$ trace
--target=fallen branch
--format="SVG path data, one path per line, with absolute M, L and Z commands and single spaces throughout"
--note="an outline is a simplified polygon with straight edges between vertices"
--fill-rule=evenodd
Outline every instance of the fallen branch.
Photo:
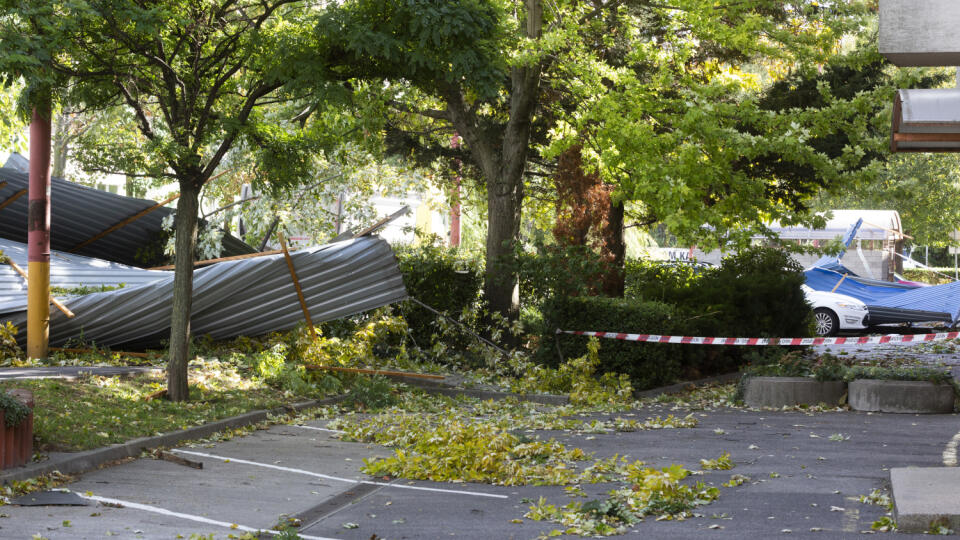
M 308 370 L 325 370 L 379 375 L 431 379 L 444 379 L 445 377 L 440 375 L 424 374 L 405 372 L 377 370 L 373 369 L 353 368 L 330 366 L 308 365 L 304 367 Z
M 203 469 L 203 463 L 198 461 L 189 460 L 166 451 L 158 451 L 158 457 L 163 460 L 182 465 L 196 469 Z
M 147 353 L 112 351 L 105 351 L 89 348 L 58 348 L 52 347 L 48 350 L 56 352 L 63 352 L 73 354 L 98 353 L 103 354 L 111 354 L 109 355 L 117 354 L 123 356 L 138 358 L 150 358 L 154 355 Z

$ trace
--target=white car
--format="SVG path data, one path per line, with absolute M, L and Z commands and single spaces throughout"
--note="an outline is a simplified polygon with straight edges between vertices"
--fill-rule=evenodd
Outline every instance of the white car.
M 815 332 L 817 336 L 834 336 L 840 331 L 858 331 L 865 330 L 869 323 L 869 315 L 867 307 L 862 301 L 846 295 L 823 291 L 816 291 L 805 285 L 801 286 L 806 298 L 813 309 L 815 322 Z

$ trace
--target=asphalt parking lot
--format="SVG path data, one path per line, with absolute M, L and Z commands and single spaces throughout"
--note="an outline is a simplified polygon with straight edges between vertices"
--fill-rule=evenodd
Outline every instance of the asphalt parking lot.
M 201 470 L 146 455 L 80 475 L 68 486 L 74 506 L 5 506 L 0 509 L 0 538 L 50 539 L 97 538 L 228 538 L 275 529 L 290 518 L 298 519 L 301 538 L 374 539 L 490 538 L 537 538 L 563 526 L 523 517 L 533 503 L 541 498 L 560 507 L 573 499 L 563 486 L 502 486 L 462 483 L 441 483 L 370 477 L 360 471 L 364 460 L 391 455 L 392 449 L 372 444 L 340 441 L 338 431 L 327 429 L 327 420 L 314 420 L 298 425 L 280 424 L 225 441 L 182 446 L 172 451 L 179 457 L 204 464 Z M 734 474 L 750 477 L 741 486 L 720 488 L 720 498 L 696 510 L 698 517 L 682 521 L 647 520 L 632 526 L 625 536 L 665 539 L 770 537 L 845 538 L 873 533 L 871 526 L 887 509 L 860 501 L 861 496 L 889 488 L 890 468 L 957 466 L 960 441 L 959 415 L 908 415 L 853 412 L 760 411 L 721 407 L 710 410 L 690 410 L 679 405 L 663 403 L 624 413 L 592 415 L 584 420 L 693 414 L 699 423 L 694 428 L 602 433 L 539 430 L 524 432 L 525 436 L 559 441 L 591 453 L 594 460 L 619 455 L 661 468 L 675 463 L 697 471 L 701 459 L 711 459 L 729 451 L 736 468 L 725 471 L 706 471 L 690 480 L 720 486 Z M 949 367 L 960 377 L 960 355 L 952 345 L 932 347 L 928 345 L 831 347 L 831 352 L 863 357 L 898 356 Z M 614 484 L 583 484 L 581 502 L 604 498 Z
M 88 506 L 6 506 L 0 510 L 0 538 L 189 538 L 194 535 L 219 538 L 272 528 L 289 516 L 301 519 L 300 537 L 352 539 L 389 538 L 536 538 L 561 526 L 523 518 L 531 503 L 542 497 L 559 506 L 571 500 L 561 486 L 508 486 L 440 483 L 372 478 L 360 472 L 364 458 L 388 455 L 392 450 L 374 445 L 339 441 L 337 433 L 325 430 L 326 421 L 314 420 L 301 426 L 278 425 L 224 442 L 177 449 L 177 455 L 204 463 L 202 471 L 149 456 L 84 474 L 67 487 Z M 845 538 L 867 532 L 885 509 L 859 502 L 858 498 L 888 484 L 890 467 L 943 466 L 950 443 L 960 432 L 958 415 L 899 415 L 840 412 L 815 413 L 723 409 L 693 412 L 700 423 L 694 428 L 600 434 L 542 430 L 531 435 L 559 440 L 603 458 L 619 453 L 658 467 L 677 463 L 696 470 L 700 460 L 729 452 L 737 467 L 728 471 L 707 471 L 698 479 L 718 486 L 737 473 L 751 479 L 738 487 L 722 487 L 719 499 L 697 510 L 702 517 L 676 522 L 646 520 L 633 526 L 627 536 L 658 538 L 765 538 L 786 535 L 814 538 Z M 686 413 L 664 403 L 630 413 L 641 419 L 649 416 Z M 613 485 L 582 485 L 588 498 L 601 498 Z

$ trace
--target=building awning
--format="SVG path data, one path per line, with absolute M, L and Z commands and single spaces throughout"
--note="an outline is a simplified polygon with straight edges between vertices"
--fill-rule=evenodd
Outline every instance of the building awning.
M 960 89 L 902 89 L 897 92 L 894 103 L 892 123 L 891 148 L 892 152 L 960 152 Z
M 896 66 L 960 66 L 960 34 L 956 31 L 960 25 L 960 12 L 957 8 L 957 0 L 879 0 L 879 28 L 878 51 Z

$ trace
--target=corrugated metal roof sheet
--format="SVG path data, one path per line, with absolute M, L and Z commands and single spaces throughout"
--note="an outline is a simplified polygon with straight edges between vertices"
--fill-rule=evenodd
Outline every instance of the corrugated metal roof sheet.
M 152 282 L 168 276 L 170 272 L 145 270 L 108 261 L 57 251 L 51 251 L 50 282 L 52 287 L 68 288 L 108 286 L 136 286 Z M 21 311 L 27 307 L 27 281 L 8 264 L 0 264 L 0 314 Z M 0 250 L 15 263 L 25 270 L 28 268 L 27 245 L 22 243 L 0 238 Z
M 115 224 L 139 212 L 155 205 L 155 201 L 133 198 L 102 191 L 54 177 L 51 188 L 51 248 L 65 252 Z M 77 254 L 133 265 L 138 264 L 134 257 L 138 249 L 151 242 L 157 232 L 161 230 L 161 223 L 164 217 L 174 212 L 172 208 L 163 207 L 78 250 Z M 28 200 L 26 194 L 0 211 L 0 237 L 20 242 L 27 242 L 27 224 Z M 0 180 L 8 183 L 0 189 L 0 203 L 19 191 L 28 188 L 28 174 L 9 168 L 0 168 Z M 254 248 L 231 235 L 223 235 L 223 257 L 257 252 Z
M 215 339 L 226 339 L 242 335 L 252 336 L 290 329 L 305 319 L 283 254 L 219 263 L 195 270 L 191 325 L 193 335 L 209 335 Z M 344 242 L 299 250 L 291 254 L 311 317 L 315 323 L 352 315 L 404 299 L 407 295 L 394 253 L 387 242 L 375 237 L 364 237 Z M 170 275 L 153 283 L 80 297 L 64 303 L 77 315 L 70 320 L 57 310 L 51 310 L 50 346 L 60 346 L 70 339 L 81 337 L 100 346 L 156 347 L 169 337 L 173 276 Z M 26 315 L 25 310 L 5 317 L 21 328 L 25 329 Z M 25 331 L 17 337 L 25 343 Z

